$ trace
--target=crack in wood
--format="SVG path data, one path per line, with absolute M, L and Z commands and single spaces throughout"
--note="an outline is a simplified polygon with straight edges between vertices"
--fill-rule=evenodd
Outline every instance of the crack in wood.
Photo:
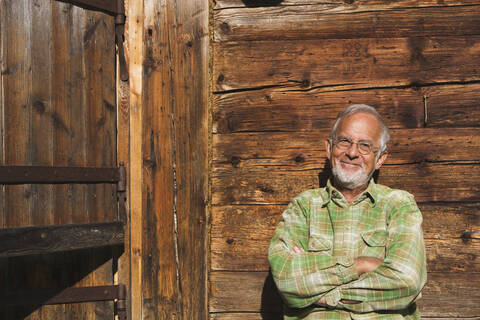
M 465 85 L 480 84 L 480 80 L 472 80 L 468 81 L 450 81 L 429 83 L 415 82 L 411 82 L 410 84 L 391 86 L 370 86 L 351 88 L 344 88 L 340 90 L 328 90 L 328 92 L 338 92 L 361 91 L 381 90 L 390 89 L 415 89 L 453 85 Z M 250 87 L 225 90 L 213 91 L 213 94 L 219 95 L 223 94 L 238 93 L 253 91 L 258 91 L 266 89 L 285 88 L 290 88 L 292 87 L 284 84 L 273 84 L 271 85 L 267 85 L 255 87 Z M 313 86 L 309 88 L 304 88 L 288 89 L 284 92 L 308 92 L 320 89 L 333 88 L 343 87 L 341 86 L 349 87 L 359 85 L 359 83 L 349 83 L 347 84 L 337 84 Z M 301 85 L 304 81 L 289 80 L 288 83 L 295 83 Z

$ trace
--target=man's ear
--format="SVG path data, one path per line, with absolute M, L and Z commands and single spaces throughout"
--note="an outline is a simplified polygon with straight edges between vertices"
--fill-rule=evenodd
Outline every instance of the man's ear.
M 330 159 L 331 153 L 331 147 L 330 140 L 328 139 L 325 140 L 325 145 L 326 155 L 327 159 Z
M 385 152 L 382 153 L 380 157 L 377 161 L 375 166 L 375 170 L 378 170 L 383 164 L 387 158 L 388 154 L 386 150 Z

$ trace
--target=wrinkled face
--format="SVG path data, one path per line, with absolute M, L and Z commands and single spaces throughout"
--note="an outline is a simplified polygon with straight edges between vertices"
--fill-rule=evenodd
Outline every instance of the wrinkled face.
M 335 143 L 336 139 L 345 138 L 355 142 L 361 142 L 368 143 L 372 146 L 374 150 L 378 150 L 381 134 L 381 129 L 375 116 L 367 113 L 356 113 L 342 119 L 338 126 L 333 146 L 330 145 L 329 141 L 326 141 L 326 150 L 331 166 L 336 185 L 351 190 L 367 184 L 376 169 L 379 169 L 386 159 L 386 154 L 382 154 L 377 160 L 377 152 L 372 152 L 366 155 L 360 153 L 355 143 L 349 148 L 345 150 L 341 150 Z

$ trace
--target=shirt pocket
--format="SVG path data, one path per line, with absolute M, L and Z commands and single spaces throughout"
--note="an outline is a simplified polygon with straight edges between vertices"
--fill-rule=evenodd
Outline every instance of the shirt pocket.
M 322 235 L 314 234 L 310 234 L 308 242 L 308 250 L 316 252 L 317 251 L 323 251 L 330 250 L 332 247 L 332 241 L 326 237 Z
M 364 256 L 380 258 L 384 259 L 385 255 L 385 249 L 388 237 L 388 232 L 383 229 L 379 229 L 375 230 L 371 230 L 361 233 L 362 243 L 362 248 L 360 256 Z

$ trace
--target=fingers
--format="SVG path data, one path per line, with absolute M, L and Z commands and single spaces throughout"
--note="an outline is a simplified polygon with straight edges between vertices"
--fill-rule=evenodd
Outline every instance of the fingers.
M 292 253 L 301 253 L 305 252 L 303 249 L 295 246 L 295 247 L 292 248 Z

